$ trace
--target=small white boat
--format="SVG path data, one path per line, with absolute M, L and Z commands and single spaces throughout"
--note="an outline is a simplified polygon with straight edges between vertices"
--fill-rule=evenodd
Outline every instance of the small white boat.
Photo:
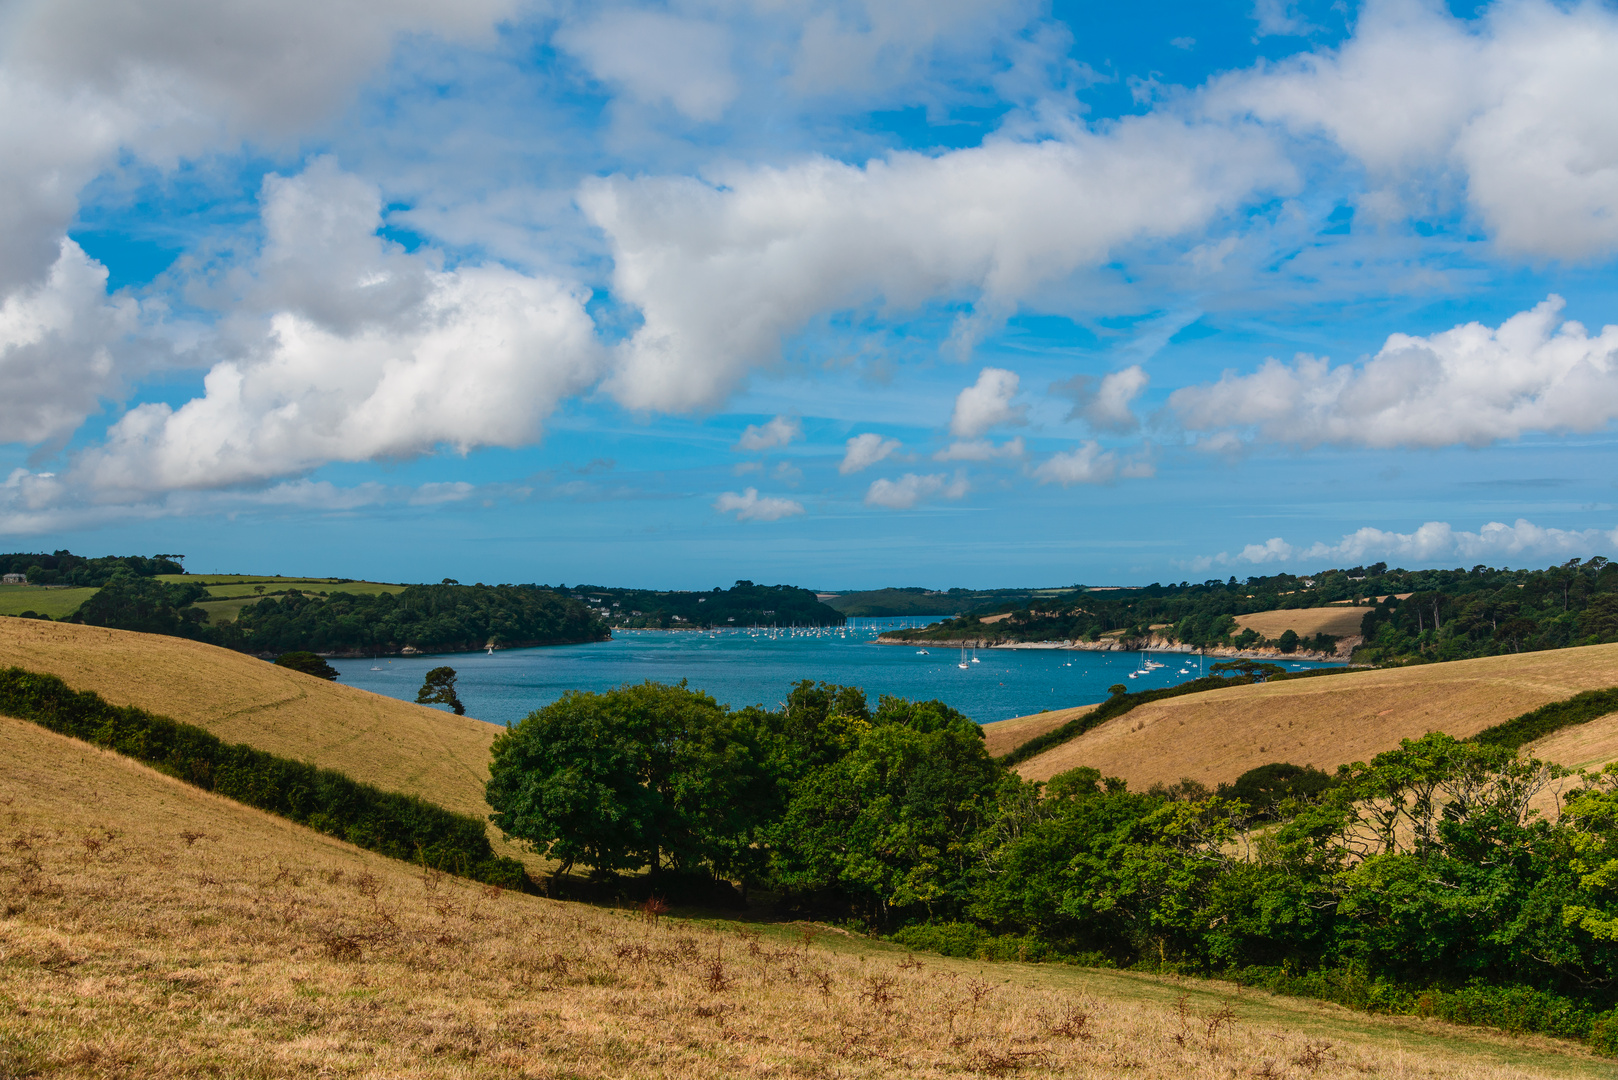
M 922 649 L 917 650 L 917 655 L 929 655 L 928 650 Z

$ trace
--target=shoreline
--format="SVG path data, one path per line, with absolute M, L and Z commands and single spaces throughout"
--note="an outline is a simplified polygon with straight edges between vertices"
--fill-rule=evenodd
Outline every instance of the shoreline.
M 944 648 L 948 647 L 993 650 L 1027 650 L 1166 653 L 1182 656 L 1202 656 L 1221 659 L 1285 660 L 1348 664 L 1352 662 L 1352 653 L 1364 640 L 1357 635 L 1341 639 L 1337 650 L 1330 654 L 1301 649 L 1285 654 L 1272 645 L 1239 650 L 1230 646 L 1219 646 L 1202 649 L 1186 644 L 1158 639 L 1144 644 L 1127 644 L 1117 641 L 1075 641 L 1007 642 L 985 637 L 917 640 L 896 638 L 881 634 L 876 640 L 877 644 Z

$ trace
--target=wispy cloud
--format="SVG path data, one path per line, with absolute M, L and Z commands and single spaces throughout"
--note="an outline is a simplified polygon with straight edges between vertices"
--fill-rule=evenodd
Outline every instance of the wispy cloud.
M 795 417 L 777 416 L 762 425 L 748 425 L 732 449 L 741 451 L 759 452 L 787 445 L 803 438 L 802 422 Z
M 910 509 L 926 499 L 936 496 L 951 500 L 963 498 L 970 489 L 968 480 L 960 472 L 952 479 L 941 473 L 921 475 L 908 473 L 895 480 L 881 478 L 872 482 L 865 497 L 866 504 L 891 509 Z
M 713 505 L 714 509 L 722 514 L 735 513 L 737 521 L 752 521 L 769 522 L 805 513 L 805 509 L 802 504 L 794 500 L 777 497 L 761 496 L 756 488 L 748 487 L 742 493 L 726 492 L 720 495 Z

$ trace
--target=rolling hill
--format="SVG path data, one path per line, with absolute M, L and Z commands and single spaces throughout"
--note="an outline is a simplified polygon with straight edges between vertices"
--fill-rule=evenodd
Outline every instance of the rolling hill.
M 834 1076 L 871 1078 L 1172 1076 L 1208 1080 L 1236 1075 L 1488 1080 L 1610 1077 L 1612 1065 L 1567 1042 L 1457 1028 L 1434 1021 L 1379 1018 L 1217 983 L 1074 967 L 908 957 L 902 949 L 804 924 L 775 925 L 660 918 L 500 891 L 394 861 L 191 787 L 127 759 L 17 720 L 0 719 L 0 1048 L 0 1075 L 7 1077 L 348 1077 L 641 1078 Z
M 1189 777 L 1210 786 L 1231 780 L 1252 767 L 1280 760 L 1332 770 L 1339 764 L 1368 759 L 1407 738 L 1438 730 L 1462 738 L 1536 707 L 1590 689 L 1618 686 L 1618 643 L 1399 668 L 1350 672 L 1321 678 L 1234 687 L 1146 704 L 1017 766 L 1019 774 L 1041 780 L 1082 764 L 1125 779 L 1136 789 Z M 1571 755 L 1606 760 L 1605 721 L 1554 734 L 1532 749 L 1539 756 Z M 1030 739 L 1044 722 L 1048 731 L 1073 713 L 1058 718 L 1048 714 L 1005 722 L 1025 725 Z
M 384 789 L 418 795 L 451 810 L 487 817 L 484 795 L 490 746 L 500 727 L 315 678 L 236 652 L 184 639 L 80 625 L 0 618 L 0 667 L 13 665 L 58 676 L 75 689 L 95 691 L 112 704 L 131 705 L 202 727 L 224 739 L 340 771 Z

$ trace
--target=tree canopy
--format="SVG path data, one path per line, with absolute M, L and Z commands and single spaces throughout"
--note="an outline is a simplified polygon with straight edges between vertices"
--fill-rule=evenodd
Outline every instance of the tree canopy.
M 336 680 L 339 676 L 340 672 L 315 653 L 304 651 L 292 651 L 278 656 L 273 662 L 278 666 L 284 667 L 330 681 Z
M 1618 1033 L 1618 928 L 1618 767 L 1574 781 L 1561 818 L 1548 821 L 1529 808 L 1536 795 L 1567 772 L 1517 755 L 1507 746 L 1431 734 L 1332 775 L 1280 761 L 1252 770 L 1214 793 L 1194 781 L 1139 793 L 1091 768 L 1076 768 L 1043 784 L 1026 781 L 987 756 L 979 727 L 941 703 L 883 698 L 873 711 L 857 688 L 802 682 L 778 709 L 729 709 L 686 685 L 640 684 L 599 694 L 575 693 L 537 711 L 496 739 L 487 794 L 497 826 L 552 858 L 607 874 L 645 869 L 668 886 L 668 874 L 769 885 L 790 910 L 856 922 L 913 941 L 1017 942 L 1015 954 L 1064 955 L 1177 970 L 1226 972 L 1278 986 L 1307 986 L 1358 1004 L 1469 994 L 1467 1009 L 1509 1009 L 1518 1022 L 1559 1034 Z

